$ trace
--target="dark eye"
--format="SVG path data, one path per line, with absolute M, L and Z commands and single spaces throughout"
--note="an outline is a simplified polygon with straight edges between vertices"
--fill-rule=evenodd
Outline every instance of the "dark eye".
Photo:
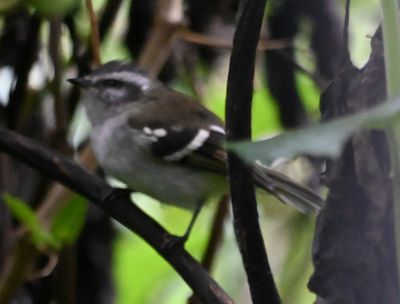
M 106 79 L 101 81 L 101 85 L 104 87 L 107 87 L 118 88 L 122 87 L 124 83 L 121 81 L 114 79 Z
M 129 88 L 129 95 L 132 100 L 137 100 L 141 98 L 142 96 L 142 92 L 141 88 L 135 85 L 130 85 Z

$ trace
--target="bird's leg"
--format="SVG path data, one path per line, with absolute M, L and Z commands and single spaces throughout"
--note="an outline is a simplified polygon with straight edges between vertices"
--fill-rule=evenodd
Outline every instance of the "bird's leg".
M 184 245 L 188 239 L 192 230 L 193 227 L 196 221 L 204 203 L 204 201 L 201 201 L 196 204 L 195 209 L 189 224 L 183 236 L 172 236 L 174 237 L 168 239 L 164 245 L 163 247 L 170 249 L 176 246 L 179 246 L 184 247 Z
M 204 202 L 202 201 L 201 201 L 196 204 L 195 209 L 190 222 L 183 236 L 181 237 L 184 242 L 186 242 L 189 237 L 193 227 L 203 206 Z

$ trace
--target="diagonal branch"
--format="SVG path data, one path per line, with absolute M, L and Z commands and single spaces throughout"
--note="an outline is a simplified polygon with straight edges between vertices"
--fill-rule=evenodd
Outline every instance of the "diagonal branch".
M 68 159 L 61 155 L 50 151 L 31 140 L 7 129 L 0 128 L 0 149 L 35 169 L 61 183 L 87 198 L 113 218 L 141 237 L 155 249 L 177 271 L 203 303 L 234 303 L 229 297 L 208 274 L 192 256 L 179 246 L 169 248 L 165 246 L 167 240 L 173 237 L 157 223 L 132 203 L 128 197 L 113 196 L 114 189 L 98 177 L 90 173 Z

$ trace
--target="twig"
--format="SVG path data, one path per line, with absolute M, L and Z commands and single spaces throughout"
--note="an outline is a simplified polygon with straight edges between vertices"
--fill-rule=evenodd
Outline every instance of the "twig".
M 33 264 L 32 261 L 38 257 L 40 253 L 33 245 L 29 240 L 27 236 L 22 238 L 8 255 L 1 274 L 0 281 L 0 303 L 10 303 L 11 300 L 17 289 L 22 283 L 25 278 L 26 273 L 31 269 Z
M 61 208 L 67 203 L 73 192 L 69 189 L 60 184 L 54 183 L 48 192 L 42 203 L 37 211 L 37 215 L 43 225 L 48 228 L 51 227 L 52 221 L 57 212 Z M 90 145 L 86 145 L 80 153 L 78 159 L 78 163 L 86 169 L 90 171 L 94 171 L 97 166 L 97 163 Z
M 136 233 L 148 243 L 162 256 L 167 260 L 189 285 L 203 303 L 234 303 L 229 297 L 197 262 L 180 246 L 169 248 L 165 246 L 165 242 L 172 236 L 156 222 L 132 203 L 129 197 L 113 196 L 114 189 L 101 179 L 85 170 L 63 156 L 48 150 L 31 140 L 0 127 L 0 149 L 35 169 L 70 188 L 86 198 L 129 229 Z
M 91 49 L 93 48 L 89 46 L 89 47 L 83 54 L 79 56 L 79 51 L 83 48 L 80 40 L 76 32 L 76 27 L 72 16 L 68 16 L 64 21 L 69 31 L 71 37 L 72 43 L 72 56 L 73 60 L 77 63 L 78 69 L 78 74 L 81 75 L 86 74 L 90 69 L 90 63 L 92 60 L 92 54 Z M 114 21 L 123 0 L 109 0 L 103 9 L 103 13 L 100 18 L 99 25 L 99 36 L 100 42 L 102 41 L 108 32 Z M 79 88 L 74 86 L 66 99 L 67 99 L 68 111 L 69 114 L 73 113 L 76 107 L 80 95 Z
M 100 36 L 99 32 L 97 16 L 96 15 L 93 8 L 92 1 L 90 0 L 85 0 L 86 6 L 88 13 L 90 21 L 91 31 L 90 38 L 91 44 L 91 48 L 93 55 L 94 64 L 96 65 L 100 65 L 101 61 L 100 52 Z
M 350 12 L 350 0 L 346 0 L 345 16 L 343 32 L 343 37 L 342 52 L 341 56 L 342 56 L 340 65 L 343 67 L 347 65 L 347 64 L 351 62 L 348 43 L 349 43 L 349 32 Z
M 182 28 L 177 34 L 177 38 L 181 39 L 188 42 L 200 45 L 218 48 L 232 49 L 232 40 L 228 38 L 222 37 L 216 37 L 192 31 L 186 28 Z M 278 40 L 272 40 L 260 39 L 257 46 L 257 51 L 261 51 L 281 49 L 292 47 L 292 41 L 284 39 Z
M 182 0 L 165 0 L 159 2 L 153 27 L 138 60 L 138 65 L 146 69 L 151 77 L 156 77 L 159 73 L 164 65 L 171 51 L 171 47 L 172 43 L 183 23 L 183 5 Z
M 202 259 L 202 264 L 204 268 L 208 271 L 210 271 L 212 267 L 213 262 L 218 249 L 218 245 L 219 245 L 223 237 L 223 231 L 224 221 L 228 213 L 228 207 L 229 197 L 225 195 L 221 199 L 218 204 L 217 210 L 215 214 L 208 244 L 204 255 Z
M 224 229 L 223 228 L 225 219 L 228 213 L 228 207 L 229 197 L 225 194 L 218 203 L 217 209 L 214 217 L 212 226 L 210 234 L 210 238 L 208 242 L 207 247 L 202 259 L 202 265 L 204 269 L 210 272 L 217 252 L 220 244 L 222 240 L 223 236 Z M 188 300 L 188 303 L 193 304 L 198 304 L 198 299 L 193 295 L 191 295 Z
M 67 118 L 66 107 L 61 95 L 62 68 L 62 64 L 60 56 L 61 20 L 57 17 L 53 17 L 50 21 L 49 53 L 53 64 L 54 70 L 54 78 L 51 85 L 52 93 L 54 100 L 54 108 L 55 124 L 55 128 L 51 135 L 51 140 L 52 146 L 56 147 L 57 150 L 65 152 L 69 151 L 68 146 L 65 139 L 66 134 Z
M 326 80 L 322 79 L 317 75 L 303 66 L 294 58 L 289 54 L 288 54 L 286 50 L 283 50 L 278 53 L 297 70 L 297 71 L 302 73 L 306 76 L 310 78 L 321 90 L 326 88 L 329 84 Z
M 236 237 L 241 253 L 248 280 L 253 303 L 280 303 L 279 295 L 275 286 L 258 221 L 258 215 L 255 194 L 250 171 L 246 165 L 235 155 L 228 153 L 228 160 L 230 187 L 234 219 L 234 228 Z M 251 105 L 254 71 L 256 48 L 259 38 L 266 0 L 242 1 L 243 9 L 235 34 L 233 48 L 229 68 L 226 105 L 226 115 L 227 137 L 228 141 L 251 138 Z
M 48 252 L 47 257 L 47 262 L 44 266 L 39 269 L 32 269 L 31 273 L 26 274 L 26 279 L 30 281 L 33 281 L 49 276 L 53 271 L 57 265 L 59 260 L 58 254 L 54 252 Z

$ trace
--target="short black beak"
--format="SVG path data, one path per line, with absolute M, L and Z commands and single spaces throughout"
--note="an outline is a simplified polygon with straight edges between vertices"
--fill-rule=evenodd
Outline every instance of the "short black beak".
M 82 88 L 86 88 L 90 86 L 90 81 L 84 78 L 71 78 L 66 80 L 75 86 Z

